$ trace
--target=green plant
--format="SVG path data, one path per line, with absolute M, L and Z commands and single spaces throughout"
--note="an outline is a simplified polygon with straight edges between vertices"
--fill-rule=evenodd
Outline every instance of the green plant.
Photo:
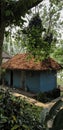
M 36 98 L 37 100 L 45 103 L 45 102 L 49 101 L 49 97 L 48 99 L 47 96 L 45 92 L 40 92 L 39 95 L 38 93 Z
M 34 129 L 38 130 L 42 130 L 42 125 L 39 120 L 39 114 L 42 109 L 43 108 L 40 108 L 28 103 L 27 101 L 20 98 L 21 97 L 16 97 L 11 94 L 9 90 L 7 91 L 2 90 L 4 89 L 0 89 L 0 130 L 36 130 Z
M 45 103 L 50 101 L 60 96 L 60 90 L 61 89 L 57 88 L 50 91 L 46 92 L 41 92 L 37 94 L 35 98 L 39 101 L 44 102 Z
M 51 50 L 51 46 L 53 39 L 49 34 L 49 36 L 45 36 L 46 34 L 46 28 L 43 27 L 42 21 L 39 15 L 39 13 L 38 13 L 34 15 L 29 22 L 29 23 L 28 27 L 23 29 L 23 32 L 26 36 L 26 40 L 23 44 L 24 47 L 25 45 L 27 52 L 28 52 L 33 55 L 36 60 L 38 60 L 38 59 L 42 61 L 42 60 L 47 59 L 50 55 Z M 45 34 L 44 35 L 44 36 L 41 35 Z M 51 34 L 53 35 L 52 32 Z

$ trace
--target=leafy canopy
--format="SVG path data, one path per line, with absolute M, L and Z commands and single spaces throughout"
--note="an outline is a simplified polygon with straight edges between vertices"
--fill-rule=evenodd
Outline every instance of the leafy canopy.
M 52 41 L 54 40 L 53 37 L 52 31 L 51 33 L 50 31 L 46 36 L 46 28 L 43 27 L 41 18 L 40 17 L 38 13 L 36 14 L 34 15 L 36 16 L 33 16 L 29 23 L 28 27 L 23 30 L 23 33 L 25 33 L 27 37 L 27 41 L 24 43 L 26 47 L 27 52 L 31 53 L 36 59 L 42 60 L 46 58 L 47 59 L 48 58 L 50 54 Z
M 62 8 L 62 0 L 60 3 L 59 0 L 53 0 L 55 1 L 50 0 L 50 6 L 48 10 L 48 12 L 46 8 L 43 4 L 41 7 L 42 9 L 43 5 L 44 7 L 41 13 L 42 15 L 43 13 L 42 17 L 42 21 L 41 18 L 39 16 L 37 17 L 38 21 L 36 20 L 36 16 L 34 16 L 31 20 L 29 24 L 29 28 L 28 26 L 27 31 L 28 31 L 24 39 L 26 40 L 26 43 L 22 45 L 24 45 L 24 47 L 28 50 L 26 51 L 32 52 L 34 56 L 38 56 L 37 58 L 37 60 L 40 55 L 41 55 L 42 58 L 47 57 L 48 57 L 51 51 L 53 45 L 55 48 L 55 44 L 59 41 L 57 41 L 57 37 L 59 36 L 59 31 L 57 29 L 61 28 L 59 27 L 60 23 L 57 22 L 60 17 L 60 11 Z M 23 12 L 28 12 L 27 13 L 29 12 L 24 10 L 25 7 L 23 7 L 23 9 L 24 11 L 20 12 L 22 11 L 19 11 L 19 9 L 21 10 L 22 8 L 16 9 L 19 7 L 21 7 L 21 5 L 20 4 L 16 4 L 16 8 L 14 8 L 15 3 L 19 3 L 20 0 L 16 1 L 12 1 L 12 0 L 9 1 L 7 0 L 7 3 L 8 7 L 6 11 L 6 18 L 10 24 L 17 26 L 17 25 L 21 27 L 22 26 L 22 22 L 24 22 L 24 20 L 22 18 L 20 13 L 22 13 L 22 15 L 23 17 L 25 13 Z M 19 30 L 16 35 L 18 35 L 18 37 L 19 38 L 15 39 L 17 46 L 20 46 L 18 43 L 19 40 L 19 43 L 23 40 L 21 40 L 23 36 L 24 35 L 20 35 L 21 32 L 18 32 L 21 30 Z M 38 4 L 38 1 L 34 2 L 30 0 L 26 5 L 25 3 L 27 10 L 32 6 L 33 7 L 32 5 L 36 5 L 37 2 Z M 23 1 L 23 2 L 20 3 L 24 5 L 24 0 Z M 32 28 L 31 23 L 33 23 L 33 27 Z M 9 5 L 12 5 L 13 3 L 13 7 Z M 38 23 L 37 25 L 35 22 L 35 21 Z M 18 11 L 18 13 L 15 12 Z M 12 14 L 14 15 L 12 16 L 11 14 Z M 9 27 L 12 28 L 12 26 Z M 34 3 L 35 3 L 35 4 L 31 4 Z M 8 8 L 11 7 L 13 8 Z M 37 26 L 34 25 L 36 24 Z M 7 36 L 7 31 L 6 34 Z M 10 12 L 14 12 L 12 13 Z M 20 6 L 17 6 L 18 5 Z
M 23 21 L 21 17 L 22 16 L 24 16 L 27 11 L 31 8 L 35 6 L 41 2 L 43 0 L 28 0 L 30 1 L 26 0 L 27 1 L 23 0 L 1 0 L 1 18 L 3 16 L 4 17 L 5 25 L 6 26 L 10 25 L 11 24 L 17 25 L 21 25 Z M 3 13 L 2 11 L 3 9 Z

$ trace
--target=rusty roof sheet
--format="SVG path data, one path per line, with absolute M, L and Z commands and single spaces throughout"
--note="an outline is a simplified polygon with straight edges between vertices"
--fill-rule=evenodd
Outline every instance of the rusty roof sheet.
M 35 62 L 34 58 L 28 59 L 28 55 L 26 53 L 24 54 L 18 54 L 16 55 L 5 63 L 3 65 L 2 63 L 2 68 L 9 69 L 13 69 L 26 70 L 39 70 L 37 71 L 42 70 L 40 71 L 47 70 L 60 70 L 62 68 L 60 64 L 59 64 L 54 60 L 52 58 L 48 58 L 48 59 L 41 62 Z

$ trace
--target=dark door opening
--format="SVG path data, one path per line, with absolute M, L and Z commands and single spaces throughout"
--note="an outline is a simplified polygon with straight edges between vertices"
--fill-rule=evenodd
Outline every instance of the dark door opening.
M 11 70 L 10 74 L 11 72 L 10 77 L 10 86 L 14 87 L 13 86 L 13 71 Z

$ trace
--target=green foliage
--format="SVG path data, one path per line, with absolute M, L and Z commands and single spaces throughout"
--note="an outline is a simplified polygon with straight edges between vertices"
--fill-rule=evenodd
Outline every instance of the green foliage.
M 61 40 L 58 46 L 55 50 L 52 56 L 60 63 L 63 65 L 63 40 Z
M 25 0 L 20 0 L 22 1 L 18 0 L 19 1 L 15 0 L 2 0 L 2 3 L 4 7 L 4 12 L 5 10 L 4 14 L 4 18 L 6 26 L 11 25 L 9 24 L 14 24 L 19 26 L 23 24 L 22 23 L 25 21 L 20 17 L 22 16 L 26 15 L 25 14 L 28 10 L 41 2 L 41 0 L 37 1 L 39 0 L 33 0 L 35 1 L 31 0 L 28 1 L 28 0 L 25 2 Z
M 60 28 L 62 23 L 63 22 L 59 21 L 60 15 L 60 11 L 62 8 L 62 3 L 63 3 L 62 1 L 60 2 L 56 0 L 54 1 L 50 0 L 49 6 L 47 9 L 47 3 L 45 7 L 45 3 L 41 5 L 41 13 L 40 11 L 40 7 L 39 7 L 40 5 L 38 6 L 39 8 L 39 12 L 42 18 L 41 19 L 39 15 L 38 12 L 36 16 L 35 14 L 29 22 L 29 24 L 26 30 L 22 31 L 26 33 L 26 36 L 21 35 L 19 32 L 21 32 L 22 23 L 25 21 L 21 16 L 21 12 L 23 17 L 24 16 L 24 12 L 27 12 L 28 14 L 27 10 L 29 6 L 30 8 L 33 4 L 34 3 L 39 3 L 36 1 L 31 0 L 27 2 L 27 0 L 25 5 L 24 3 L 25 1 L 24 0 L 20 2 L 19 1 L 19 0 L 18 1 L 14 1 L 10 0 L 11 1 L 7 1 L 7 5 L 8 5 L 6 12 L 6 16 L 7 18 L 10 17 L 10 19 L 8 19 L 8 21 L 10 24 L 11 26 L 11 24 L 16 26 L 16 25 L 20 26 L 20 28 L 16 33 L 16 34 L 14 35 L 18 35 L 17 37 L 15 36 L 14 38 L 14 40 L 12 35 L 11 33 L 11 40 L 12 38 L 14 41 L 11 42 L 15 44 L 15 47 L 11 49 L 11 53 L 13 50 L 15 55 L 18 52 L 22 52 L 21 49 L 26 51 L 32 53 L 36 59 L 43 60 L 44 58 L 48 58 L 52 51 L 53 53 L 56 48 L 57 50 L 56 45 L 58 42 L 57 37 L 60 37 L 59 34 L 60 31 L 58 31 Z M 8 32 L 6 32 L 6 35 L 8 35 Z M 8 7 L 12 7 L 11 9 Z M 17 49 L 18 47 L 18 51 L 16 51 Z M 16 50 L 13 49 L 16 48 Z M 23 8 L 20 7 L 22 6 Z M 15 5 L 16 3 L 16 7 Z M 43 10 L 42 8 L 43 6 Z M 20 47 L 21 46 L 23 47 Z
M 42 24 L 42 21 L 38 13 L 36 15 L 35 13 L 35 17 L 34 15 L 29 22 L 28 29 L 30 32 L 31 33 L 33 33 L 29 30 L 33 29 L 33 27 L 36 29 L 38 29 L 39 33 L 38 33 L 40 38 L 42 31 L 46 31 L 45 30 Z
M 46 58 L 47 59 L 51 54 L 52 53 L 53 53 L 55 49 L 56 51 L 56 45 L 58 42 L 57 38 L 59 37 L 60 39 L 60 34 L 58 30 L 59 30 L 61 26 L 60 22 L 59 18 L 60 20 L 60 10 L 63 8 L 59 8 L 62 7 L 62 2 L 60 2 L 60 6 L 59 5 L 59 0 L 58 2 L 56 1 L 49 1 L 49 6 L 47 9 L 47 5 L 44 4 L 43 6 L 42 4 L 43 8 L 40 13 L 40 10 L 39 9 L 39 13 L 38 15 L 38 13 L 33 16 L 29 22 L 29 24 L 26 30 L 24 31 L 27 35 L 27 40 L 24 45 L 25 46 L 26 46 L 27 51 L 33 54 L 36 59 L 42 60 Z M 41 16 L 40 18 L 39 14 L 41 15 Z M 40 9 L 40 7 L 38 8 Z M 42 20 L 41 18 L 42 17 Z
M 26 30 L 24 28 L 23 32 L 27 35 L 27 40 L 24 44 L 25 47 L 26 45 L 26 48 L 27 52 L 31 53 L 36 59 L 42 60 L 46 58 L 47 59 L 49 57 L 51 49 L 51 45 L 53 38 L 52 37 L 52 33 L 50 33 L 45 36 L 46 32 L 46 29 L 43 27 L 41 19 L 39 15 L 40 14 L 35 14 L 37 15 L 33 16 L 29 23 L 29 24 Z M 42 36 L 43 34 L 44 32 L 44 36 Z
M 63 71 L 59 71 L 61 72 L 58 72 L 57 76 L 57 80 L 58 86 L 59 84 L 62 88 L 63 86 Z
M 0 89 L 0 129 L 3 130 L 36 130 L 34 129 L 38 130 L 42 130 L 42 126 L 39 120 L 39 114 L 42 108 L 40 108 L 28 103 L 27 101 L 23 100 L 19 97 L 20 98 L 12 96 L 10 92 L 8 91 L 3 91 L 3 89 Z
M 27 1 L 23 0 L 0 0 L 0 13 L 1 11 L 0 16 L 1 14 L 0 18 L 1 16 L 0 21 L 0 66 L 2 62 L 2 49 L 3 51 L 2 47 L 3 49 L 4 36 L 5 32 L 5 28 L 10 26 L 11 25 L 18 26 L 22 27 L 22 24 L 24 21 L 21 16 L 24 16 L 27 11 L 41 2 L 42 0 L 37 1 L 39 0 L 28 0 L 30 1 L 26 0 Z
M 42 93 L 41 91 L 37 96 L 37 100 L 45 103 L 49 101 L 50 101 L 49 97 L 48 99 L 46 93 L 44 92 Z

